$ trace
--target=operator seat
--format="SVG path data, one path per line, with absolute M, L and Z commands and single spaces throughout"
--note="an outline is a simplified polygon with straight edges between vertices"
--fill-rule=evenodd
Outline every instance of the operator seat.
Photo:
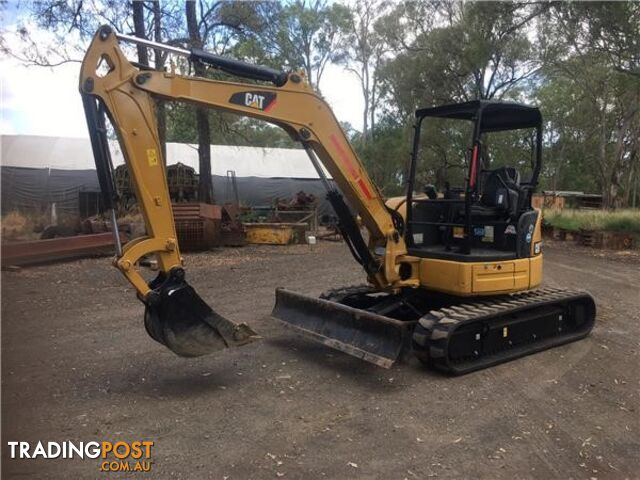
M 521 192 L 519 172 L 513 167 L 500 167 L 493 170 L 483 171 L 482 194 L 479 205 L 474 205 L 472 214 L 480 214 L 507 215 L 514 220 L 518 216 L 519 202 Z

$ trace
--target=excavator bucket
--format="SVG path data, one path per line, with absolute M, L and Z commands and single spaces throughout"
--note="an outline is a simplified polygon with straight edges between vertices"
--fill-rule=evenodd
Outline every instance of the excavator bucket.
M 194 357 L 208 354 L 221 349 L 248 344 L 260 338 L 250 327 L 243 323 L 237 324 L 225 318 L 210 308 L 185 280 L 164 282 L 163 286 L 154 290 L 153 300 L 146 302 L 145 319 L 146 330 L 153 339 L 166 346 L 179 356 L 188 357 Z
M 279 287 L 276 291 L 276 302 L 271 316 L 306 337 L 369 362 L 388 369 L 398 360 L 410 344 L 412 322 L 405 322 L 331 301 L 302 295 Z

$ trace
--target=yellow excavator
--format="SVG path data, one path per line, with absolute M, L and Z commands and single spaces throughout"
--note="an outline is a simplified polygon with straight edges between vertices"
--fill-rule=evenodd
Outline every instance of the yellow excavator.
M 200 49 L 188 50 L 118 33 L 103 25 L 92 40 L 81 67 L 80 87 L 101 189 L 116 226 L 115 192 L 105 119 L 110 119 L 120 144 L 148 234 L 122 245 L 115 227 L 116 265 L 133 286 L 145 307 L 145 326 L 151 337 L 181 356 L 194 356 L 248 343 L 260 337 L 247 325 L 232 322 L 213 311 L 186 281 L 184 266 L 177 239 L 155 117 L 155 99 L 181 101 L 260 119 L 281 127 L 304 147 L 322 182 L 347 246 L 366 274 L 367 285 L 332 289 L 316 299 L 278 287 L 272 316 L 310 338 L 385 368 L 411 353 L 435 369 L 454 374 L 462 374 L 586 337 L 594 325 L 596 309 L 593 298 L 586 292 L 540 287 L 542 276 L 541 212 L 530 205 L 541 167 L 542 119 L 538 109 L 514 103 L 477 101 L 417 110 L 413 148 L 405 197 L 385 200 L 367 173 L 326 102 L 315 93 L 299 72 L 284 72 L 211 54 Z M 463 187 L 448 186 L 442 191 L 418 185 L 422 125 L 435 118 L 461 121 L 472 126 Z M 521 179 L 517 167 L 488 168 L 483 142 L 488 133 L 524 129 L 536 131 L 531 178 Z M 151 70 L 128 60 L 119 45 L 129 42 L 181 56 L 252 82 L 235 83 Z M 160 272 L 153 280 L 144 280 L 142 265 L 154 255 Z M 334 180 L 327 178 L 323 165 Z

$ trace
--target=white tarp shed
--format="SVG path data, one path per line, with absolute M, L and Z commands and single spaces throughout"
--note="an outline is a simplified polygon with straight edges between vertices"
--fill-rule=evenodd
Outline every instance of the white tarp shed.
M 318 175 L 303 149 L 268 148 L 236 146 L 211 145 L 212 175 L 226 176 L 228 170 L 234 170 L 237 177 L 290 178 L 317 179 Z M 90 170 L 95 168 L 90 142 L 88 138 L 69 138 L 23 135 L 0 135 L 0 165 L 8 167 L 44 168 L 68 170 Z M 180 162 L 192 167 L 198 172 L 198 155 L 197 146 L 189 144 L 167 143 L 167 163 L 172 164 Z M 111 150 L 114 167 L 125 162 L 117 142 L 112 142 Z
M 43 212 L 54 203 L 59 212 L 74 215 L 81 214 L 84 207 L 98 198 L 99 187 L 89 140 L 80 138 L 59 138 L 53 137 L 2 135 L 0 139 L 0 177 L 1 209 L 3 214 L 13 210 Z M 240 200 L 246 206 L 261 206 L 270 205 L 277 199 L 290 199 L 301 190 L 320 199 L 320 210 L 323 214 L 332 212 L 324 199 L 326 191 L 304 150 L 223 146 L 212 146 L 212 179 L 216 201 L 222 203 L 234 200 L 226 171 L 235 171 Z M 167 144 L 168 164 L 183 163 L 198 170 L 198 153 L 195 145 Z M 117 141 L 111 147 L 113 160 L 116 166 L 124 162 Z

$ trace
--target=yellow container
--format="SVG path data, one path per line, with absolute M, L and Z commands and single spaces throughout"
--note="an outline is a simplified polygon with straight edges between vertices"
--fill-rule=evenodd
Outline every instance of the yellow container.
M 294 239 L 294 227 L 290 224 L 268 223 L 245 223 L 244 226 L 246 233 L 247 242 L 251 244 L 261 244 L 284 245 L 293 243 Z

